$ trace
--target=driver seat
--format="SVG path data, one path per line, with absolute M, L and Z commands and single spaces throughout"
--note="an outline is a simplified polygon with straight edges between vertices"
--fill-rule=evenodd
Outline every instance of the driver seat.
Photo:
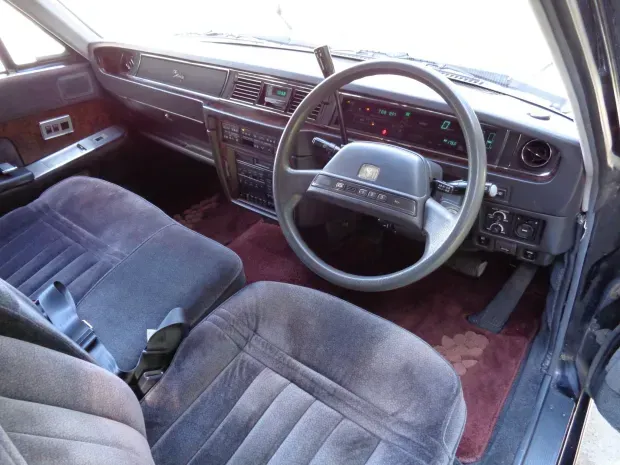
M 248 286 L 221 305 L 189 333 L 161 381 L 139 402 L 122 380 L 86 360 L 78 347 L 68 350 L 71 340 L 53 341 L 53 331 L 38 339 L 26 330 L 0 338 L 0 462 L 16 464 L 202 464 L 217 465 L 258 464 L 281 465 L 306 464 L 418 464 L 451 465 L 465 424 L 466 410 L 459 379 L 450 365 L 426 343 L 406 330 L 337 298 L 310 289 L 279 283 L 262 282 Z M 30 304 L 14 288 L 0 288 L 0 306 L 17 314 Z

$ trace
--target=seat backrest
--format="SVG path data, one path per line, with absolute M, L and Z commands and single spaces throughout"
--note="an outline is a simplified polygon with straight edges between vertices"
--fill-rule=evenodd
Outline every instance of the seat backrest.
M 146 438 L 144 420 L 138 400 L 128 386 L 117 377 L 92 363 L 35 344 L 0 335 L 0 463 L 20 465 L 50 465 L 63 464 L 122 465 L 126 464 L 153 465 L 153 461 Z
M 0 278 L 0 335 L 32 343 L 88 361 L 93 362 L 91 357 L 73 341 L 58 330 L 45 318 L 41 314 L 30 299 L 21 292 L 5 281 Z

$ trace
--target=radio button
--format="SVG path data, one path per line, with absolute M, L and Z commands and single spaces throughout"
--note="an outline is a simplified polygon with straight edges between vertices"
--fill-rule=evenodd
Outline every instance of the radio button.
M 378 194 L 377 196 L 377 200 L 381 202 L 386 202 L 387 200 L 387 195 L 383 194 Z
M 339 181 L 335 184 L 334 188 L 338 190 L 342 190 L 346 187 L 345 186 L 344 182 L 340 181 Z
M 358 190 L 357 194 L 361 196 L 367 196 L 368 192 L 368 191 L 369 190 L 365 189 L 362 188 Z
M 378 192 L 370 191 L 369 191 L 367 195 L 368 198 L 372 199 L 376 199 L 378 194 L 376 193 Z

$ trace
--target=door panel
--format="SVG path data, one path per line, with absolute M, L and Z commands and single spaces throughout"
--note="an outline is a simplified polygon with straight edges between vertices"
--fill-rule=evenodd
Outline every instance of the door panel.
M 114 124 L 115 120 L 110 102 L 100 98 L 93 100 L 84 101 L 52 109 L 34 112 L 30 115 L 4 122 L 0 122 L 0 138 L 11 140 L 25 165 L 31 164 L 101 130 Z M 75 132 L 45 141 L 40 133 L 39 122 L 66 115 L 70 115 Z
M 124 139 L 127 132 L 119 125 L 120 118 L 115 108 L 120 108 L 117 103 L 106 95 L 96 80 L 89 62 L 76 54 L 71 54 L 68 60 L 60 63 L 51 63 L 28 70 L 14 70 L 0 79 L 0 164 L 8 163 L 0 173 L 0 214 L 25 201 L 36 197 L 42 189 L 70 175 L 93 166 L 91 160 L 111 150 L 117 149 Z M 70 116 L 72 132 L 45 139 L 39 123 L 65 116 Z M 59 122 L 45 126 L 62 128 Z M 19 168 L 11 170 L 10 164 Z

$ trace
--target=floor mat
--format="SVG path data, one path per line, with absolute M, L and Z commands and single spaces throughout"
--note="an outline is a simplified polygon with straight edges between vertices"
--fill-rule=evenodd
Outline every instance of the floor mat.
M 442 267 L 428 277 L 406 288 L 382 293 L 362 293 L 345 290 L 332 285 L 314 274 L 303 265 L 291 250 L 283 236 L 279 226 L 259 221 L 257 216 L 232 205 L 220 207 L 206 203 L 202 207 L 189 209 L 182 219 L 195 230 L 229 245 L 243 260 L 248 283 L 264 280 L 279 281 L 311 287 L 340 297 L 390 320 L 414 333 L 432 345 L 451 362 L 461 377 L 468 412 L 466 428 L 457 455 L 461 461 L 469 463 L 479 460 L 484 453 L 498 417 L 531 341 L 536 333 L 540 313 L 544 305 L 544 287 L 535 281 L 528 289 L 504 330 L 498 335 L 477 328 L 468 323 L 466 316 L 480 310 L 492 300 L 512 271 L 505 260 L 491 261 L 482 279 L 469 278 Z M 241 233 L 231 242 L 227 241 L 236 232 Z
M 180 214 L 174 215 L 174 219 L 191 229 L 195 230 L 212 239 L 225 245 L 231 242 L 254 224 L 260 221 L 261 217 L 257 214 L 231 203 L 222 201 L 222 194 L 217 194 L 202 201 L 184 211 Z

